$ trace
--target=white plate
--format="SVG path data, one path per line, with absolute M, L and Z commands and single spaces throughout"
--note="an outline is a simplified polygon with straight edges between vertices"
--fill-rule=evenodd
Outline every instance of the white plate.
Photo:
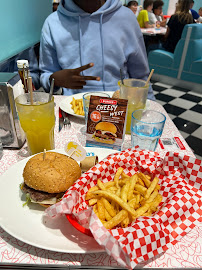
M 71 115 L 73 115 L 80 118 L 84 118 L 84 116 L 79 115 L 75 114 L 71 107 L 72 105 L 69 103 L 72 101 L 73 97 L 76 99 L 83 99 L 83 95 L 86 93 L 80 93 L 70 96 L 68 96 L 64 99 L 63 99 L 59 105 L 60 108 L 65 112 Z M 112 91 L 110 92 L 105 92 L 107 93 L 111 96 L 112 96 L 114 92 Z
M 74 96 L 75 99 L 82 99 L 84 94 L 86 93 L 79 93 L 71 96 L 68 96 L 61 101 L 59 105 L 60 108 L 65 112 L 71 115 L 73 115 L 80 118 L 84 118 L 84 116 L 79 115 L 75 114 L 71 107 L 70 101 L 71 102 Z M 146 109 L 149 109 L 150 105 L 150 100 L 147 99 L 146 105 Z M 107 93 L 111 96 L 110 97 L 112 96 L 114 92 L 110 91 L 105 93 Z
M 20 189 L 20 185 L 23 181 L 22 173 L 25 166 L 30 157 L 17 163 L 8 169 L 0 178 L 0 226 L 8 233 L 14 237 L 28 244 L 41 248 L 53 251 L 68 253 L 95 253 L 105 251 L 97 243 L 94 238 L 83 234 L 75 229 L 68 221 L 65 216 L 60 217 L 55 219 L 51 219 L 44 215 L 44 208 L 36 204 L 32 204 L 23 207 L 25 196 Z M 88 147 L 90 148 L 85 148 L 87 152 L 92 152 L 99 156 L 99 162 L 108 155 L 117 151 L 109 149 L 95 148 Z M 54 151 L 65 154 L 64 150 L 54 150 Z

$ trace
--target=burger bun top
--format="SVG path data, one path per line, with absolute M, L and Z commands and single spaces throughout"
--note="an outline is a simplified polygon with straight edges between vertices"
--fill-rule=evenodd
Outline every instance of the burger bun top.
M 65 192 L 81 175 L 81 170 L 77 162 L 73 159 L 65 155 L 54 152 L 47 152 L 44 161 L 43 158 L 43 153 L 38 154 L 29 159 L 24 169 L 23 174 L 24 181 L 26 185 L 34 189 L 50 193 L 56 193 Z

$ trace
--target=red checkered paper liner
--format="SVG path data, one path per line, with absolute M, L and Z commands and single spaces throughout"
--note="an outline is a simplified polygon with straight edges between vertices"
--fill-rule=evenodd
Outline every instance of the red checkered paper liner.
M 142 151 L 134 148 L 110 155 L 81 176 L 75 183 L 66 193 L 60 202 L 48 208 L 46 212 L 49 216 L 53 217 L 60 214 L 74 214 L 78 221 L 82 226 L 89 227 L 95 239 L 100 245 L 104 247 L 107 253 L 115 258 L 120 265 L 124 267 L 133 268 L 138 264 L 166 251 L 170 247 L 175 244 L 187 233 L 202 220 L 202 161 L 179 153 L 167 152 L 163 159 L 157 152 Z M 138 217 L 128 228 L 118 228 L 110 230 L 106 229 L 92 210 L 87 204 L 85 200 L 85 195 L 89 189 L 97 184 L 97 179 L 101 179 L 104 182 L 111 181 L 119 167 L 124 168 L 124 172 L 130 176 L 138 172 L 151 175 L 152 177 L 157 176 L 161 187 L 159 191 L 163 198 L 158 211 L 149 217 Z

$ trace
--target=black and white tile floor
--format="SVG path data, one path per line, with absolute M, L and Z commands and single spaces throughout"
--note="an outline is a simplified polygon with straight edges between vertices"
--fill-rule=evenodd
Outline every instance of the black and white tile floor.
M 202 93 L 200 94 L 193 92 L 190 90 L 184 89 L 176 86 L 172 86 L 158 82 L 152 81 L 154 93 L 156 98 L 156 101 L 162 105 L 165 109 L 184 138 L 190 147 L 193 151 L 197 158 L 202 159 Z

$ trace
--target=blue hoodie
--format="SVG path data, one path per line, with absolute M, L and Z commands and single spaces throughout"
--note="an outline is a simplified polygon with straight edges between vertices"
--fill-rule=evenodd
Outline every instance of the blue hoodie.
M 50 75 L 58 70 L 67 69 L 73 69 L 87 64 L 93 62 L 95 66 L 83 72 L 83 76 L 98 76 L 102 79 L 99 81 L 87 81 L 87 84 L 82 90 L 64 89 L 64 95 L 71 95 L 79 92 L 94 91 L 114 91 L 118 89 L 117 83 L 120 79 L 120 67 L 123 71 L 124 78 L 133 78 L 146 80 L 149 74 L 149 70 L 143 37 L 136 19 L 132 11 L 122 5 L 120 0 L 106 0 L 105 4 L 92 14 L 86 13 L 71 0 L 62 0 L 57 11 L 51 14 L 46 20 L 42 29 L 40 55 L 41 84 L 47 92 L 50 86 L 49 79 Z M 151 86 L 147 98 L 155 100 Z

